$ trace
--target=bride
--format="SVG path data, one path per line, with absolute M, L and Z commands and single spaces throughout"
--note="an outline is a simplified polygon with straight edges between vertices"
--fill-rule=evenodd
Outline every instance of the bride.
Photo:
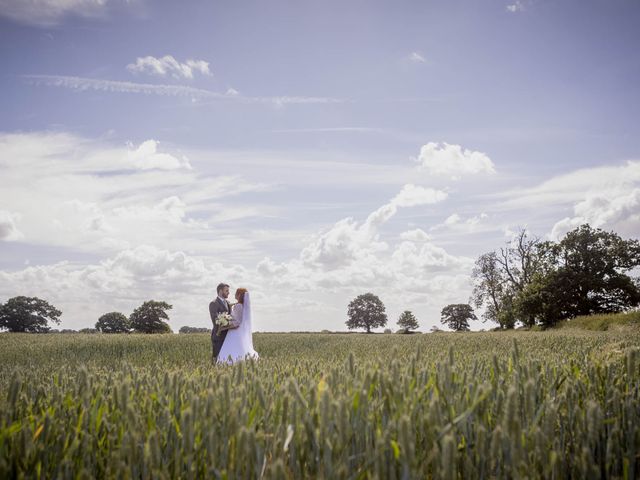
M 224 342 L 218 355 L 218 363 L 222 363 L 231 364 L 249 358 L 256 359 L 260 357 L 253 347 L 252 334 L 252 319 L 250 293 L 245 288 L 240 288 L 236 290 L 235 296 L 237 303 L 233 305 L 231 312 L 233 319 L 233 328 L 229 329 L 225 338 Z

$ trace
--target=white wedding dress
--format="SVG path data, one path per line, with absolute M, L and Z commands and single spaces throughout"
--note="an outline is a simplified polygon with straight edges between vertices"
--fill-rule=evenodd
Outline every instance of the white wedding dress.
M 245 291 L 244 298 L 244 304 L 235 304 L 232 308 L 231 314 L 235 324 L 239 323 L 239 327 L 228 331 L 218 356 L 218 363 L 223 363 L 230 364 L 250 358 L 256 359 L 260 357 L 253 347 L 252 334 L 252 319 L 250 293 Z

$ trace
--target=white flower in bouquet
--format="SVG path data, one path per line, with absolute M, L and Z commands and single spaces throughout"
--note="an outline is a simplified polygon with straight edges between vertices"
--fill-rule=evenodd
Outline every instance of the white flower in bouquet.
M 216 318 L 216 324 L 219 328 L 218 327 L 218 332 L 219 332 L 226 327 L 228 327 L 230 323 L 233 319 L 231 315 L 227 313 L 220 313 Z

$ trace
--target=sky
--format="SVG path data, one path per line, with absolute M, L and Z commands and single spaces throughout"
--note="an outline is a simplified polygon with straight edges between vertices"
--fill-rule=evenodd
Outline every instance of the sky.
M 169 323 L 176 332 L 182 325 L 211 327 L 208 306 L 220 281 L 252 291 L 255 331 L 345 330 L 347 304 L 360 293 L 373 292 L 384 302 L 392 330 L 402 310 L 413 311 L 423 332 L 439 324 L 443 306 L 469 301 L 473 263 L 481 254 L 503 247 L 521 227 L 540 238 L 556 240 L 581 223 L 616 231 L 625 238 L 640 237 L 640 3 L 635 0 L 558 0 L 336 1 L 0 0 L 0 303 L 18 294 L 43 298 L 63 311 L 59 328 L 90 328 L 104 312 L 130 313 L 145 300 L 163 300 L 173 305 Z M 476 321 L 472 329 L 487 329 L 495 325 Z

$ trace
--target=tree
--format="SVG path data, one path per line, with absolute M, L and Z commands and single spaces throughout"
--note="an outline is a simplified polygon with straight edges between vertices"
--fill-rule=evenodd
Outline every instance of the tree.
M 538 318 L 539 322 L 546 326 L 551 326 L 561 320 L 583 315 L 621 312 L 640 305 L 640 290 L 637 278 L 630 277 L 627 273 L 640 265 L 640 242 L 636 240 L 625 240 L 613 232 L 607 232 L 584 224 L 571 231 L 558 243 L 551 244 L 551 252 L 554 268 L 544 275 L 539 275 L 534 283 L 525 291 L 521 302 L 522 306 Z
M 143 303 L 140 307 L 136 308 L 130 316 L 131 327 L 135 332 L 142 333 L 171 333 L 170 325 L 164 321 L 169 319 L 168 315 L 165 311 L 172 309 L 172 306 L 165 302 L 160 302 L 152 300 Z
M 514 238 L 498 251 L 486 253 L 479 257 L 472 272 L 472 278 L 474 282 L 474 289 L 470 302 L 477 307 L 485 307 L 483 317 L 485 321 L 489 320 L 498 323 L 502 329 L 514 328 L 518 321 L 529 326 L 535 324 L 535 316 L 530 311 L 519 308 L 519 300 L 523 293 L 537 276 L 550 270 L 550 242 L 543 242 L 536 237 L 530 238 L 526 230 L 522 228 Z
M 210 329 L 206 327 L 197 327 L 183 326 L 179 329 L 179 333 L 183 334 L 196 333 L 211 333 L 211 329 Z
M 405 329 L 406 331 L 413 330 L 417 329 L 419 326 L 418 322 L 416 318 L 411 311 L 404 311 L 400 316 L 397 322 L 398 326 Z
M 473 320 L 478 320 L 472 308 L 469 304 L 450 304 L 443 308 L 441 312 L 441 323 L 446 325 L 454 331 L 468 331 L 470 330 L 468 321 Z
M 7 329 L 11 332 L 20 332 L 41 333 L 48 332 L 50 328 L 47 323 L 50 321 L 59 325 L 61 312 L 44 300 L 34 297 L 18 296 L 10 299 L 4 304 L 0 305 L 0 328 Z
M 94 328 L 92 328 L 86 327 L 88 328 L 83 328 L 78 331 L 78 333 L 87 334 L 94 334 L 99 333 L 99 330 Z
M 485 308 L 483 316 L 484 321 L 490 321 L 498 323 L 502 329 L 507 329 L 515 327 L 515 319 L 511 314 L 508 302 L 509 296 L 509 290 L 507 281 L 500 268 L 496 252 L 489 252 L 482 255 L 476 260 L 472 275 L 474 286 L 471 301 L 478 308 L 484 306 Z
M 371 328 L 384 327 L 387 322 L 387 316 L 385 312 L 385 307 L 381 300 L 375 295 L 371 293 L 367 293 L 359 296 L 351 301 L 348 307 L 348 319 L 346 324 L 349 329 L 365 328 L 367 333 L 371 333 Z
M 125 315 L 119 312 L 112 312 L 104 314 L 100 317 L 95 325 L 96 329 L 103 333 L 128 333 L 131 329 L 130 321 Z

